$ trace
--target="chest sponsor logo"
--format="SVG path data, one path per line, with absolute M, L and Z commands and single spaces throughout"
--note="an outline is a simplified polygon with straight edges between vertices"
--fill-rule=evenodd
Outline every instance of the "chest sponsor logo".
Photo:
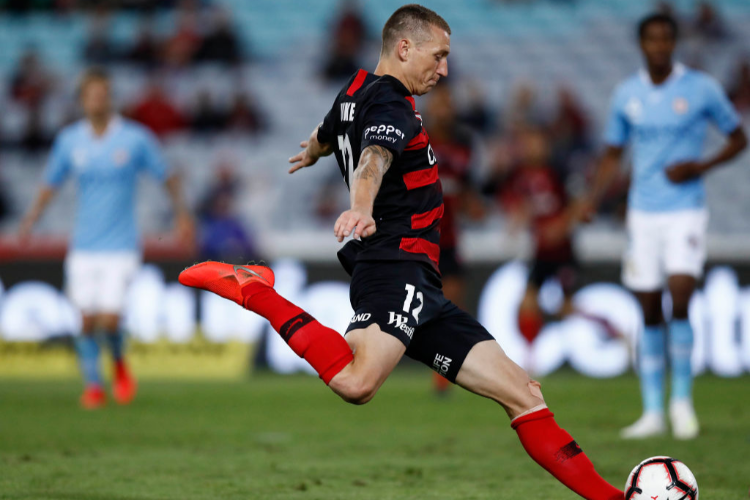
M 371 313 L 361 313 L 353 316 L 350 322 L 351 324 L 356 323 L 368 321 L 371 317 Z
M 340 103 L 341 110 L 340 115 L 341 113 L 341 122 L 352 122 L 354 119 L 354 115 L 356 103 L 350 102 Z
M 114 151 L 112 159 L 115 166 L 118 167 L 123 167 L 129 162 L 130 158 L 130 154 L 128 150 L 124 149 L 118 149 Z
M 405 137 L 404 133 L 400 130 L 391 125 L 374 125 L 364 130 L 364 139 L 383 140 L 395 144 L 399 138 L 404 139 Z
M 388 325 L 395 324 L 395 328 L 400 330 L 407 334 L 407 336 L 411 339 L 413 335 L 414 331 L 414 327 L 410 327 L 406 324 L 408 320 L 408 316 L 403 316 L 400 314 L 390 311 Z
M 689 109 L 689 104 L 687 100 L 683 97 L 678 97 L 673 100 L 672 104 L 672 108 L 675 113 L 679 115 L 683 115 L 687 113 Z
M 88 154 L 85 148 L 74 148 L 71 154 L 72 163 L 75 168 L 80 170 L 84 167 L 87 162 L 88 158 Z

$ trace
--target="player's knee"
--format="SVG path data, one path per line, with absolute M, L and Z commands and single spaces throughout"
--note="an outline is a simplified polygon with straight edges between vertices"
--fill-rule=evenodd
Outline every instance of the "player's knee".
M 688 312 L 690 296 L 686 294 L 673 294 L 672 313 L 672 317 L 675 319 L 687 319 L 688 315 Z
M 349 403 L 357 405 L 362 405 L 370 401 L 374 396 L 377 391 L 375 384 L 366 380 L 355 379 L 347 381 L 336 388 L 336 391 L 343 400 Z
M 644 324 L 647 326 L 656 326 L 660 325 L 663 321 L 661 311 L 657 311 L 652 309 L 645 308 L 643 309 L 644 319 Z

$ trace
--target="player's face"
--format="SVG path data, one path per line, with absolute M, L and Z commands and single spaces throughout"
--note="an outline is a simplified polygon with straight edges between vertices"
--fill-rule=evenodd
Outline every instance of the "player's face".
M 641 48 L 646 59 L 647 63 L 650 67 L 661 67 L 671 65 L 672 57 L 676 43 L 675 35 L 670 25 L 662 22 L 648 24 L 640 42 Z
M 435 26 L 431 27 L 432 35 L 430 39 L 419 44 L 417 44 L 413 53 L 413 58 L 410 62 L 410 68 L 412 73 L 411 78 L 413 85 L 413 93 L 416 95 L 423 95 L 430 91 L 437 83 L 441 77 L 447 77 L 448 73 L 447 57 L 450 51 L 450 35 L 443 30 Z
M 110 110 L 110 99 L 109 84 L 103 80 L 90 80 L 83 88 L 81 94 L 81 102 L 84 112 L 87 117 L 100 116 L 106 115 Z

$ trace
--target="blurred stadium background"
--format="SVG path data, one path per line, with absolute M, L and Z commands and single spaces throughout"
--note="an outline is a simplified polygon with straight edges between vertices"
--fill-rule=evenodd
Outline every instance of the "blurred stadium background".
M 147 264 L 134 283 L 125 321 L 134 344 L 133 364 L 139 376 L 242 376 L 258 363 L 282 371 L 305 370 L 258 318 L 224 301 L 177 286 L 176 274 L 184 265 L 203 258 L 242 261 L 262 258 L 277 265 L 282 291 L 326 322 L 343 330 L 350 316 L 346 279 L 334 256 L 339 246 L 330 232 L 334 221 L 349 199 L 333 159 L 289 178 L 286 161 L 327 111 L 342 82 L 358 68 L 374 68 L 379 50 L 381 25 L 402 2 L 391 0 L 249 0 L 173 1 L 0 0 L 0 295 L 0 374 L 75 376 L 75 359 L 64 347 L 79 321 L 62 293 L 62 261 L 74 215 L 74 186 L 69 181 L 41 222 L 30 245 L 21 247 L 13 234 L 37 187 L 53 135 L 77 116 L 76 85 L 81 72 L 90 65 L 106 66 L 111 73 L 118 111 L 149 126 L 159 136 L 171 164 L 178 168 L 201 231 L 194 248 L 182 248 L 170 237 L 169 203 L 157 183 L 143 181 L 138 207 Z M 548 325 L 532 345 L 525 342 L 515 324 L 515 312 L 524 286 L 531 241 L 527 233 L 514 230 L 513 204 L 506 203 L 503 182 L 527 152 L 518 137 L 526 126 L 546 130 L 548 160 L 574 196 L 586 187 L 601 148 L 602 131 L 613 86 L 642 65 L 634 31 L 638 18 L 655 9 L 674 12 L 683 30 L 678 59 L 716 76 L 746 119 L 750 113 L 750 5 L 746 0 L 685 1 L 597 0 L 431 0 L 423 3 L 441 13 L 454 28 L 447 86 L 456 112 L 448 114 L 449 126 L 465 131 L 469 156 L 467 185 L 477 208 L 460 214 L 458 248 L 467 269 L 467 303 L 518 362 L 543 376 L 567 364 L 590 376 L 614 376 L 628 371 L 635 361 L 627 343 L 609 338 L 598 323 L 579 317 Z M 708 176 L 710 213 L 709 271 L 690 308 L 698 340 L 693 369 L 734 377 L 750 370 L 750 202 L 750 154 Z M 631 341 L 640 329 L 640 314 L 633 298 L 619 286 L 620 259 L 625 243 L 622 220 L 627 179 L 624 174 L 596 222 L 578 229 L 575 242 L 582 265 L 578 307 L 606 317 Z M 543 303 L 550 312 L 560 305 L 560 287 L 551 282 L 543 288 Z M 429 96 L 417 102 L 422 111 L 430 107 Z M 237 231 L 221 232 L 227 223 Z M 721 140 L 714 135 L 709 149 Z

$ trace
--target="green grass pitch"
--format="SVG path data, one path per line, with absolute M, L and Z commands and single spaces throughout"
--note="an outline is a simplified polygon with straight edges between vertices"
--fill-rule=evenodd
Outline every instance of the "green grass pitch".
M 432 396 L 427 371 L 395 373 L 372 402 L 360 407 L 345 404 L 312 377 L 257 376 L 241 383 L 142 381 L 140 396 L 130 408 L 111 405 L 97 412 L 85 412 L 76 407 L 80 386 L 74 382 L 0 381 L 0 499 L 102 500 L 211 499 L 355 500 L 456 499 L 499 499 L 528 498 L 549 500 L 578 498 L 526 457 L 501 407 L 459 389 L 443 400 Z M 747 499 L 750 476 L 750 406 L 747 377 L 738 379 L 698 378 L 696 385 L 696 404 L 703 426 L 701 438 L 692 442 L 677 442 L 668 437 L 638 442 L 624 442 L 618 439 L 618 429 L 632 422 L 639 414 L 637 381 L 632 375 L 611 380 L 590 380 L 566 371 L 541 381 L 547 401 L 557 416 L 557 421 L 575 437 L 605 478 L 622 488 L 632 466 L 652 455 L 670 455 L 686 462 L 698 478 L 702 499 Z

